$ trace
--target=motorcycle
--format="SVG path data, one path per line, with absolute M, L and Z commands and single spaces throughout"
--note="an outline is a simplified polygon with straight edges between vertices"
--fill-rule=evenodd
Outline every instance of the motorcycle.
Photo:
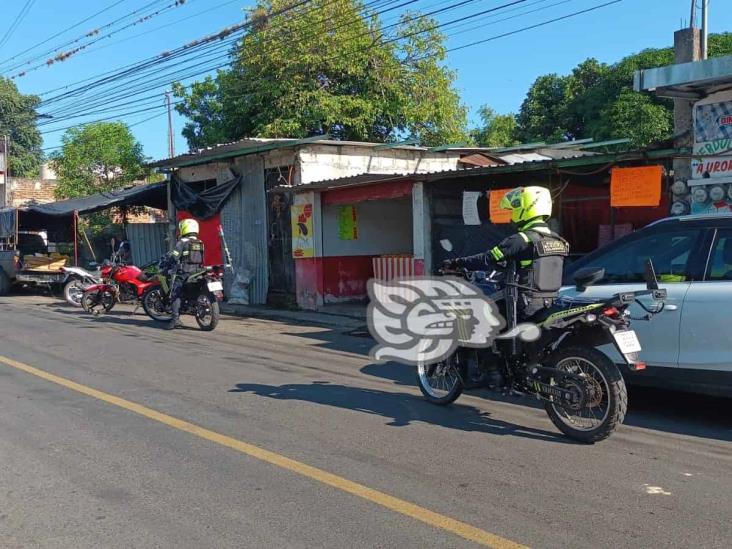
M 184 283 L 181 295 L 181 304 L 179 312 L 182 315 L 186 314 L 194 316 L 199 327 L 205 331 L 211 331 L 215 329 L 220 319 L 220 311 L 219 302 L 223 301 L 223 281 L 224 271 L 223 266 L 208 266 L 197 272 L 188 275 Z M 172 282 L 162 269 L 157 273 L 158 285 L 150 288 L 145 292 L 142 298 L 142 306 L 146 313 L 153 319 L 160 322 L 170 322 L 173 318 L 170 294 Z
M 134 314 L 139 306 L 145 291 L 160 284 L 155 276 L 157 269 L 155 261 L 140 268 L 133 265 L 127 265 L 120 260 L 119 255 L 115 254 L 111 261 L 105 261 L 102 266 L 101 273 L 102 282 L 90 285 L 84 289 L 81 300 L 81 304 L 85 311 L 96 315 L 109 312 L 118 303 L 128 303 L 135 304 Z
M 630 329 L 631 318 L 628 307 L 636 302 L 648 313 L 644 318 L 632 320 L 648 320 L 663 310 L 667 290 L 659 289 L 652 263 L 646 262 L 646 290 L 616 294 L 605 300 L 559 298 L 552 307 L 539 312 L 525 323 L 518 324 L 516 309 L 519 287 L 515 266 L 509 265 L 503 281 L 478 271 L 440 269 L 437 274 L 461 276 L 484 291 L 500 289 L 505 299 L 507 331 L 494 340 L 490 348 L 459 348 L 445 360 L 430 364 L 418 364 L 417 380 L 421 392 L 428 401 L 440 405 L 447 405 L 455 401 L 464 390 L 482 387 L 517 395 L 532 395 L 543 402 L 545 410 L 556 427 L 568 437 L 586 443 L 594 443 L 608 438 L 623 421 L 627 408 L 627 390 L 619 367 L 596 347 L 610 343 L 616 347 L 631 372 L 643 370 L 646 365 L 637 358 L 641 347 L 635 332 Z M 604 269 L 584 269 L 576 273 L 575 282 L 579 294 L 604 277 Z M 525 341 L 516 336 L 527 327 L 536 331 L 537 340 Z M 651 295 L 656 303 L 655 309 L 647 307 L 637 299 L 643 295 Z
M 95 271 L 91 271 L 80 267 L 67 266 L 69 267 L 62 267 L 61 271 L 67 275 L 66 281 L 63 287 L 63 297 L 66 302 L 73 306 L 80 307 L 83 294 L 85 289 L 94 284 L 102 283 L 101 272 L 98 267 Z M 97 268 L 97 263 L 90 263 L 90 268 Z

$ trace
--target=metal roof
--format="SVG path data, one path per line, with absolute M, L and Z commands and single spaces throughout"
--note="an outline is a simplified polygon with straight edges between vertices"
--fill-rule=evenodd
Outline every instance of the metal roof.
M 296 192 L 329 190 L 346 187 L 407 180 L 425 182 L 431 182 L 448 179 L 471 177 L 487 177 L 496 175 L 567 169 L 589 166 L 608 165 L 626 162 L 653 161 L 691 155 L 691 149 L 682 148 L 680 149 L 663 149 L 587 155 L 581 154 L 575 156 L 556 159 L 536 160 L 513 164 L 440 171 L 424 173 L 380 174 L 366 173 L 340 178 L 324 180 L 295 186 L 281 186 L 273 188 L 270 192 Z
M 484 147 L 450 146 L 439 147 L 439 150 L 421 146 L 397 143 L 393 144 L 331 140 L 328 135 L 299 139 L 268 139 L 250 138 L 224 144 L 220 144 L 170 158 L 154 161 L 146 166 L 153 168 L 178 168 L 204 164 L 230 158 L 262 153 L 273 150 L 294 147 L 307 144 L 315 144 L 341 147 L 346 146 L 351 146 L 378 149 L 392 149 L 429 152 L 483 152 L 490 153 L 489 149 Z
M 732 56 L 724 56 L 698 61 L 636 71 L 634 77 L 634 90 L 639 91 L 654 91 L 658 96 L 667 97 L 676 97 L 694 99 L 700 99 L 712 93 L 732 88 Z

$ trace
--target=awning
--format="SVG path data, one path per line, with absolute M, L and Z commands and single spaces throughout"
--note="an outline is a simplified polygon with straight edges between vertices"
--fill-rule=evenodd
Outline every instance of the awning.
M 55 217 L 63 217 L 72 216 L 75 211 L 81 214 L 88 214 L 114 207 L 133 206 L 147 206 L 159 209 L 167 209 L 167 192 L 166 188 L 167 182 L 140 185 L 123 189 L 101 193 L 81 198 L 71 199 L 45 204 L 27 206 L 19 209 L 23 212 L 26 212 Z
M 675 64 L 657 68 L 636 71 L 634 77 L 634 91 L 653 91 L 660 97 L 675 97 L 693 99 L 700 99 L 714 92 L 732 88 L 732 56 L 725 56 L 705 60 L 679 64 Z

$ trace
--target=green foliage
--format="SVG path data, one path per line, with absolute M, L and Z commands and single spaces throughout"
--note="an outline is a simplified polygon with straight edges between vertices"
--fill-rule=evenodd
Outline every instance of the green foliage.
M 9 149 L 11 175 L 18 176 L 33 176 L 39 173 L 43 154 L 41 150 L 42 138 L 37 126 L 37 114 L 36 109 L 40 102 L 40 97 L 20 94 L 12 80 L 0 77 L 0 136 L 7 134 L 10 138 L 10 151 Z
M 57 198 L 76 198 L 123 187 L 136 180 L 143 178 L 146 174 L 143 166 L 144 158 L 142 147 L 135 139 L 126 124 L 119 122 L 98 122 L 67 130 L 62 139 L 62 149 L 51 156 L 51 163 L 59 178 L 59 183 L 55 191 Z
M 499 115 L 490 107 L 486 105 L 480 108 L 479 113 L 481 120 L 481 126 L 471 132 L 471 136 L 476 144 L 486 147 L 507 147 L 518 145 L 516 116 L 512 114 Z
M 405 13 L 395 27 L 383 27 L 377 17 L 365 17 L 362 0 L 316 0 L 290 10 L 284 15 L 268 15 L 293 4 L 288 0 L 261 0 L 249 16 L 254 28 L 238 44 L 231 67 L 187 89 L 179 84 L 174 86 L 174 95 L 185 100 L 175 108 L 190 120 L 182 131 L 191 147 L 200 147 L 250 136 L 300 138 L 328 133 L 336 139 L 384 142 L 406 137 L 418 138 L 427 145 L 466 140 L 466 112 L 453 85 L 456 75 L 443 65 L 445 57 L 444 36 L 434 29 L 435 21 Z
M 673 102 L 652 95 L 632 91 L 634 71 L 668 65 L 674 62 L 672 48 L 648 49 L 626 57 L 611 66 L 589 58 L 578 65 L 569 75 L 561 76 L 554 74 L 540 76 L 531 87 L 517 117 L 518 125 L 517 133 L 521 142 L 540 141 L 552 142 L 589 137 L 596 139 L 629 138 L 635 146 L 642 147 L 671 137 L 673 127 L 672 120 Z M 732 55 L 732 33 L 710 35 L 709 56 Z

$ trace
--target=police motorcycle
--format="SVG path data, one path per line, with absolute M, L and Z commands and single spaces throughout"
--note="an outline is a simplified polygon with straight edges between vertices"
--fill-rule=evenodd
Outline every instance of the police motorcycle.
M 220 317 L 220 308 L 219 303 L 224 299 L 223 288 L 224 267 L 220 265 L 202 267 L 199 271 L 187 275 L 181 295 L 181 306 L 179 311 L 181 315 L 187 314 L 193 316 L 201 330 L 208 331 L 214 330 L 218 324 Z M 172 286 L 172 276 L 166 274 L 169 263 L 169 255 L 164 255 L 158 263 L 159 270 L 155 276 L 159 284 L 149 289 L 142 297 L 142 305 L 145 313 L 153 319 L 160 322 L 170 322 L 173 317 L 172 304 L 170 293 Z
M 550 308 L 544 308 L 521 324 L 517 320 L 518 291 L 525 288 L 518 283 L 515 262 L 509 262 L 504 273 L 473 271 L 462 268 L 441 268 L 436 274 L 458 276 L 475 285 L 496 302 L 505 301 L 506 328 L 487 348 L 459 347 L 450 357 L 435 363 L 419 363 L 417 377 L 419 388 L 427 400 L 437 405 L 447 405 L 455 401 L 466 389 L 487 388 L 515 395 L 531 395 L 542 401 L 553 424 L 568 437 L 586 443 L 594 443 L 608 438 L 623 421 L 627 410 L 627 390 L 618 366 L 596 347 L 607 344 L 614 344 L 631 372 L 646 369 L 638 357 L 641 346 L 635 333 L 630 327 L 631 320 L 648 320 L 663 310 L 667 290 L 659 289 L 652 263 L 648 259 L 645 269 L 646 290 L 616 294 L 604 300 L 559 297 Z M 604 269 L 584 269 L 577 272 L 574 280 L 579 293 L 604 278 Z M 636 302 L 648 313 L 640 319 L 631 319 L 628 307 Z M 656 308 L 648 308 L 637 299 L 644 295 L 652 295 Z

